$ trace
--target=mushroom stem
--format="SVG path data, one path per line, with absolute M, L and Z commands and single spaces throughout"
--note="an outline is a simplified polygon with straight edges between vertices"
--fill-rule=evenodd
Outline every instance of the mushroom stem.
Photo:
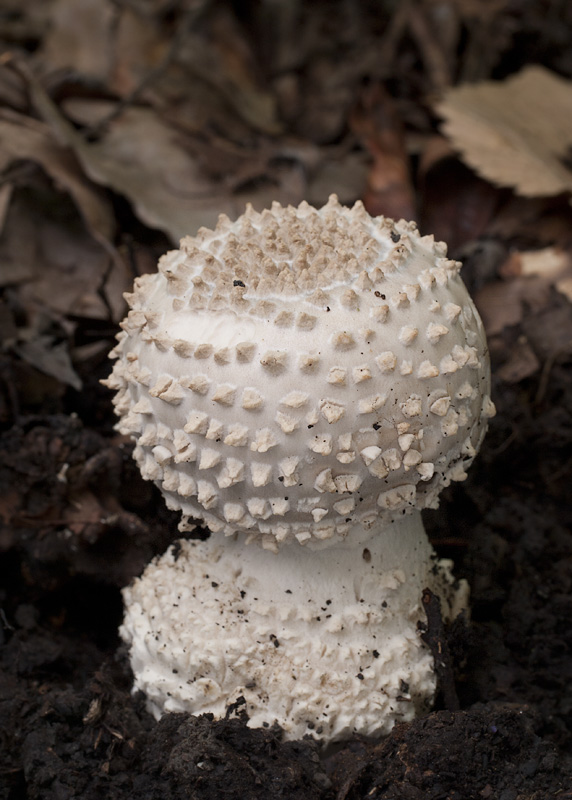
M 226 538 L 219 534 L 212 534 L 212 546 L 217 550 L 224 545 L 219 561 L 222 568 L 232 570 L 233 580 L 256 588 L 256 595 L 261 602 L 281 603 L 282 595 L 289 592 L 299 597 L 302 593 L 308 597 L 307 603 L 317 610 L 329 599 L 341 609 L 362 602 L 376 606 L 386 601 L 392 605 L 398 604 L 407 617 L 420 613 L 422 592 L 427 586 L 443 597 L 445 617 L 450 615 L 450 593 L 444 594 L 440 585 L 443 581 L 442 570 L 436 569 L 436 555 L 428 540 L 419 511 L 414 511 L 386 526 L 376 524 L 368 531 L 356 525 L 351 528 L 345 540 L 335 545 L 316 543 L 303 547 L 295 543 L 283 547 L 279 555 L 257 546 L 244 546 L 244 535 L 239 534 Z M 448 570 L 451 562 L 443 562 Z
M 467 602 L 467 584 L 455 585 L 449 562 L 438 561 L 425 533 L 420 513 L 415 511 L 388 525 L 366 531 L 356 525 L 343 543 L 317 550 L 289 544 L 277 555 L 258 546 L 245 546 L 243 533 L 229 538 L 214 533 L 207 542 L 183 541 L 176 557 L 171 551 L 150 566 L 140 580 L 125 590 L 127 613 L 121 635 L 131 646 L 131 658 L 137 686 L 149 696 L 151 710 L 158 716 L 165 711 L 213 712 L 218 717 L 241 695 L 245 697 L 251 726 L 280 723 L 288 738 L 298 738 L 310 729 L 331 742 L 356 732 L 379 735 L 390 730 L 395 722 L 408 720 L 429 707 L 436 689 L 433 658 L 419 636 L 417 625 L 424 617 L 420 596 L 427 587 L 441 598 L 444 616 L 448 618 Z M 192 604 L 180 602 L 191 593 L 195 598 Z M 167 640 L 167 630 L 176 636 L 176 642 Z

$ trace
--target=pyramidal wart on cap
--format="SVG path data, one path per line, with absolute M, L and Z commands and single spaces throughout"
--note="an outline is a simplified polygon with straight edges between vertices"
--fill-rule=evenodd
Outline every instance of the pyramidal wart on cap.
M 452 618 L 467 603 L 467 584 L 453 580 L 450 561 L 438 561 L 422 526 L 421 508 L 436 508 L 441 488 L 464 479 L 495 409 L 490 399 L 490 371 L 483 325 L 459 275 L 460 263 L 446 259 L 446 245 L 419 235 L 414 223 L 370 217 L 359 202 L 350 210 L 332 196 L 324 208 L 273 206 L 259 214 L 250 207 L 235 223 L 222 216 L 214 231 L 202 229 L 160 260 L 158 273 L 137 278 L 113 356 L 117 360 L 107 385 L 114 390 L 119 432 L 133 436 L 140 473 L 159 487 L 169 508 L 182 511 L 181 531 L 190 530 L 198 519 L 211 531 L 208 541 L 183 540 L 151 564 L 124 594 L 126 613 L 120 633 L 129 646 L 136 688 L 143 690 L 156 717 L 167 711 L 211 712 L 218 718 L 240 697 L 245 697 L 250 726 L 279 724 L 289 739 L 310 733 L 326 743 L 358 733 L 375 736 L 431 707 L 436 685 L 433 657 L 417 633 L 425 587 L 439 596 L 445 618 Z

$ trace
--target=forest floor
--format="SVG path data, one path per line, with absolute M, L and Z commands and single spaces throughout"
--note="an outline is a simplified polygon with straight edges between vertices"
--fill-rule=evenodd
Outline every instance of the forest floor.
M 272 800 L 572 800 L 572 225 L 569 114 L 572 100 L 572 5 L 562 1 L 409 0 L 404 3 L 282 0 L 239 3 L 190 0 L 4 0 L 0 13 L 0 691 L 0 800 L 207 800 Z M 472 615 L 442 631 L 429 619 L 429 633 L 449 653 L 434 711 L 375 742 L 358 737 L 323 753 L 312 739 L 283 743 L 279 729 L 250 729 L 237 712 L 222 720 L 173 713 L 156 722 L 145 710 L 144 698 L 131 694 L 132 675 L 117 632 L 122 616 L 121 590 L 178 536 L 176 515 L 166 510 L 158 490 L 141 479 L 131 457 L 132 443 L 115 432 L 110 392 L 98 382 L 109 374 L 108 354 L 125 311 L 122 292 L 182 235 L 214 223 L 219 212 L 237 216 L 249 200 L 260 210 L 271 202 L 323 204 L 332 191 L 346 204 L 362 198 L 371 214 L 416 219 L 422 231 L 447 241 L 482 315 L 489 338 L 497 414 L 467 482 L 445 490 L 440 509 L 425 514 L 426 527 L 439 554 L 454 559 L 456 576 L 469 579 Z

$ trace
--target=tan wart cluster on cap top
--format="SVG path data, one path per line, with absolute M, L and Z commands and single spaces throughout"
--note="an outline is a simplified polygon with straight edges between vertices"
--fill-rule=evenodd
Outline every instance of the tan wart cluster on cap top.
M 160 260 L 159 273 L 138 278 L 114 355 L 118 358 L 108 385 L 118 390 L 115 400 L 120 430 L 136 439 L 135 457 L 144 477 L 158 483 L 170 508 L 182 510 L 184 519 L 203 519 L 212 531 L 245 531 L 269 550 L 295 539 L 299 544 L 342 541 L 356 521 L 365 529 L 415 508 L 435 507 L 440 490 L 452 480 L 462 480 L 481 443 L 493 407 L 489 397 L 489 372 L 485 337 L 479 317 L 458 274 L 460 263 L 446 259 L 446 246 L 420 234 L 413 223 L 370 217 L 359 202 L 350 210 L 333 198 L 319 211 L 304 203 L 297 208 L 274 207 L 259 214 L 250 209 L 234 223 L 222 216 L 214 232 L 203 229 Z

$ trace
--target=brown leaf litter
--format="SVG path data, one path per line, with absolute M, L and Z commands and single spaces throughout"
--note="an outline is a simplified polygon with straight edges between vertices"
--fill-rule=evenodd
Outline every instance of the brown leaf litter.
M 477 84 L 466 84 L 450 89 L 436 106 L 436 110 L 445 120 L 441 128 L 461 153 L 464 160 L 481 175 L 497 185 L 512 188 L 519 194 L 529 197 L 550 196 L 572 192 L 572 171 L 565 162 L 572 146 L 572 83 L 540 66 L 528 66 L 518 74 L 502 82 L 485 81 Z

